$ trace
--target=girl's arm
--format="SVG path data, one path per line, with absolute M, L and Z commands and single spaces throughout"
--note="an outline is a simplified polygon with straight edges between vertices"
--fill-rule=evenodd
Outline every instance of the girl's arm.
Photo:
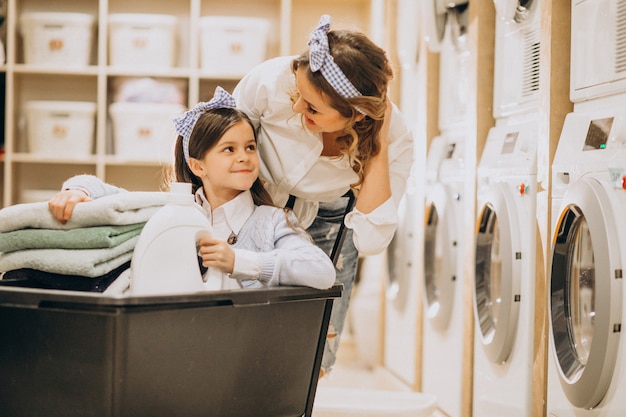
M 235 248 L 235 265 L 231 278 L 245 280 L 256 279 L 265 286 L 289 285 L 306 286 L 321 289 L 330 288 L 335 282 L 336 274 L 334 266 L 328 255 L 313 243 L 308 234 L 298 227 L 291 227 L 298 222 L 294 214 L 289 212 L 289 223 L 282 210 L 275 210 L 273 219 L 274 229 L 273 235 L 274 243 L 274 249 L 266 252 L 255 252 L 248 250 Z M 273 238 L 270 236 L 262 236 L 261 238 Z M 261 234 L 256 234 L 257 239 Z

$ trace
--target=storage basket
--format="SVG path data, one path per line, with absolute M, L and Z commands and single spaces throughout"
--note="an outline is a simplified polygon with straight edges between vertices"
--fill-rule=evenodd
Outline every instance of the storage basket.
M 76 158 L 89 156 L 92 152 L 95 123 L 96 104 L 92 102 L 66 101 L 29 101 L 25 106 L 28 150 L 32 153 L 52 156 Z
M 176 34 L 178 21 L 177 17 L 170 15 L 122 13 L 109 15 L 109 65 L 114 66 L 140 68 L 169 68 L 175 65 L 177 46 L 177 38 Z
M 201 66 L 202 72 L 209 76 L 242 77 L 253 67 L 266 59 L 268 38 L 270 24 L 268 20 L 260 18 L 246 17 L 207 16 L 200 19 L 200 26 Z
M 20 18 L 20 31 L 23 37 L 24 59 L 25 64 L 71 67 L 80 67 L 89 65 L 93 40 L 95 19 L 92 15 L 79 13 L 39 12 L 28 12 L 22 14 Z
M 173 161 L 173 147 L 176 137 L 172 119 L 182 113 L 185 109 L 183 105 L 164 103 L 149 103 L 117 102 L 111 104 L 109 108 L 113 129 L 113 138 L 114 152 L 118 157 L 135 160 L 157 161 L 169 163 Z

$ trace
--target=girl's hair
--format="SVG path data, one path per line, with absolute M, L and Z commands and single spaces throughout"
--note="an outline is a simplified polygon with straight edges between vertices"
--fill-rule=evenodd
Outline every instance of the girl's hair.
M 299 69 L 306 69 L 308 79 L 319 91 L 324 93 L 330 100 L 329 104 L 343 116 L 349 119 L 346 135 L 338 139 L 339 150 L 349 158 L 352 168 L 359 178 L 358 182 L 351 186 L 356 186 L 362 183 L 364 175 L 364 168 L 370 158 L 378 154 L 380 147 L 378 139 L 387 106 L 387 87 L 393 76 L 393 71 L 384 50 L 372 42 L 367 36 L 360 32 L 343 30 L 331 30 L 327 33 L 330 52 L 335 62 L 350 81 L 362 95 L 351 98 L 341 97 L 319 71 L 311 72 L 309 64 L 309 50 L 292 61 L 292 73 Z M 355 121 L 360 111 L 366 115 L 361 121 Z M 292 95 L 294 102 L 298 99 L 298 92 L 294 91 Z
M 240 110 L 232 108 L 218 108 L 207 111 L 200 116 L 191 133 L 189 143 L 189 158 L 202 159 L 206 153 L 214 147 L 225 133 L 233 126 L 243 121 L 249 124 L 253 132 L 256 140 L 256 132 L 248 116 Z M 187 182 L 192 184 L 194 194 L 202 185 L 201 179 L 194 175 L 185 159 L 183 148 L 183 137 L 179 135 L 176 142 L 175 151 L 174 180 L 180 182 Z M 273 200 L 258 177 L 250 189 L 255 205 L 269 205 L 274 206 Z

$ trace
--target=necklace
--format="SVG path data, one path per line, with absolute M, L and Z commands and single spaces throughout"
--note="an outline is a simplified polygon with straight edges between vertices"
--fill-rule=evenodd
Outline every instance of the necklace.
M 237 241 L 237 235 L 232 232 L 231 233 L 229 237 L 228 236 L 227 243 L 230 245 L 232 245 L 236 243 Z

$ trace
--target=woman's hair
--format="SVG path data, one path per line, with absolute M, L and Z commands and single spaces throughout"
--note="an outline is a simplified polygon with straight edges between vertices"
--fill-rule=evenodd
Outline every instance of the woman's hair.
M 387 87 L 393 76 L 393 72 L 384 50 L 372 42 L 367 36 L 360 32 L 343 30 L 330 30 L 327 34 L 330 52 L 335 62 L 350 81 L 362 95 L 351 98 L 345 98 L 338 94 L 319 71 L 311 72 L 309 64 L 309 50 L 292 61 L 292 73 L 299 69 L 306 69 L 308 80 L 329 98 L 329 104 L 344 117 L 350 119 L 346 128 L 347 134 L 338 139 L 339 150 L 348 157 L 352 168 L 359 178 L 358 182 L 351 186 L 356 186 L 362 183 L 364 175 L 364 168 L 370 158 L 378 154 L 380 147 L 378 139 L 387 106 Z M 355 121 L 361 111 L 366 116 L 360 121 Z M 297 100 L 299 92 L 293 91 L 292 100 Z
M 243 121 L 249 124 L 253 132 L 256 140 L 256 132 L 248 116 L 240 110 L 232 108 L 218 108 L 207 111 L 201 115 L 193 128 L 189 141 L 189 158 L 203 159 L 206 153 L 211 150 L 231 127 Z M 202 185 L 202 180 L 193 174 L 185 158 L 183 148 L 183 138 L 179 135 L 176 142 L 175 151 L 174 180 L 180 182 L 187 182 L 192 184 L 194 194 Z M 274 205 L 273 200 L 258 177 L 250 188 L 255 205 Z

